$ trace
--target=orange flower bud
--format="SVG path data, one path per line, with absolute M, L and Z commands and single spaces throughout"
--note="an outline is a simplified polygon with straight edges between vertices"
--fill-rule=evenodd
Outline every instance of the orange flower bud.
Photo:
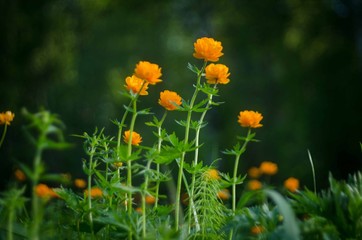
M 103 195 L 103 193 L 101 189 L 97 187 L 92 187 L 90 193 L 91 198 L 93 198 L 102 197 Z M 84 191 L 86 196 L 89 196 L 88 190 L 86 190 Z
M 251 180 L 249 181 L 247 186 L 249 190 L 258 190 L 262 188 L 262 183 L 260 181 L 256 180 Z
M 287 179 L 284 182 L 284 187 L 288 190 L 292 192 L 296 192 L 298 190 L 299 186 L 299 180 L 293 177 L 291 177 Z
M 82 179 L 78 178 L 74 180 L 74 185 L 78 188 L 82 189 L 86 187 L 87 185 L 86 181 Z
M 259 168 L 261 173 L 263 174 L 270 175 L 275 175 L 277 173 L 278 169 L 278 168 L 277 164 L 273 163 L 274 162 L 265 161 L 263 162 L 262 162 Z

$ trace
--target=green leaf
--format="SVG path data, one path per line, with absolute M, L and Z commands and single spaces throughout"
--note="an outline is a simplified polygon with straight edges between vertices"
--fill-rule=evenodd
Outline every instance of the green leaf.
M 264 190 L 264 191 L 268 197 L 270 197 L 278 207 L 280 212 L 282 215 L 284 219 L 283 223 L 285 235 L 287 236 L 286 239 L 291 239 L 296 240 L 300 239 L 300 231 L 296 218 L 292 209 L 288 202 L 277 192 L 273 190 L 268 189 Z
M 196 66 L 191 64 L 192 63 L 188 63 L 187 68 L 198 75 L 200 72 L 200 71 Z
M 41 176 L 40 180 L 45 181 L 50 181 L 57 182 L 65 184 L 69 184 L 71 183 L 70 178 L 70 177 L 71 176 L 67 177 L 62 174 L 45 174 Z

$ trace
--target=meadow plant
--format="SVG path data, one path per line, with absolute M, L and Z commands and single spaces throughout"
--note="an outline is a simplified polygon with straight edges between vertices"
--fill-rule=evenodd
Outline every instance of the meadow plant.
M 136 62 L 134 72 L 126 77 L 122 85 L 122 94 L 130 101 L 124 107 L 123 115 L 113 121 L 116 134 L 106 135 L 107 130 L 95 128 L 94 132 L 72 135 L 82 140 L 86 157 L 82 160 L 85 179 L 77 178 L 73 180 L 63 174 L 48 174 L 43 159 L 44 150 L 63 150 L 71 146 L 63 138 L 63 124 L 56 115 L 44 110 L 34 113 L 24 110 L 23 115 L 29 122 L 25 129 L 35 148 L 32 166 L 21 164 L 14 174 L 18 182 L 2 194 L 0 205 L 1 226 L 8 239 L 100 239 L 299 239 L 303 236 L 313 236 L 310 226 L 311 221 L 296 217 L 294 211 L 300 214 L 308 214 L 309 219 L 328 226 L 328 237 L 337 234 L 338 227 L 328 222 L 326 205 L 329 199 L 340 200 L 343 190 L 354 202 L 349 205 L 353 209 L 360 207 L 361 175 L 354 178 L 355 187 L 333 183 L 333 191 L 322 194 L 322 200 L 308 190 L 301 194 L 299 179 L 292 177 L 288 178 L 279 192 L 260 179 L 263 175 L 269 177 L 278 173 L 278 165 L 267 160 L 249 170 L 248 183 L 241 186 L 248 174 L 239 173 L 239 163 L 249 144 L 258 141 L 255 137 L 258 129 L 262 127 L 263 115 L 257 111 L 243 110 L 235 114 L 235 123 L 240 125 L 241 136 L 235 136 L 236 145 L 222 152 L 226 159 L 233 158 L 233 171 L 225 174 L 216 168 L 220 158 L 203 161 L 199 151 L 204 146 L 200 140 L 203 128 L 207 125 L 205 119 L 208 112 L 222 103 L 214 100 L 219 96 L 219 88 L 231 82 L 229 68 L 218 61 L 224 55 L 222 43 L 211 38 L 204 37 L 196 40 L 193 55 L 199 62 L 195 65 L 188 63 L 187 68 L 194 74 L 195 80 L 188 82 L 194 89 L 190 99 L 171 89 L 162 90 L 154 104 L 164 111 L 160 117 L 149 108 L 139 109 L 139 102 L 144 100 L 155 84 L 162 84 L 162 68 L 157 64 L 146 61 Z M 360 237 L 362 212 L 350 212 L 357 224 L 351 229 L 348 224 L 349 220 L 342 212 L 338 212 L 343 221 L 342 231 L 355 231 L 349 237 L 357 231 Z M 183 128 L 184 134 L 180 135 L 164 127 L 165 118 L 173 117 L 173 111 L 184 113 L 184 118 L 174 120 L 175 126 Z M 7 128 L 15 116 L 11 111 L 0 114 L 0 123 L 5 126 L 0 143 L 3 143 Z M 144 144 L 141 123 L 153 130 L 153 143 L 149 145 Z M 57 184 L 55 188 L 48 185 L 51 180 Z

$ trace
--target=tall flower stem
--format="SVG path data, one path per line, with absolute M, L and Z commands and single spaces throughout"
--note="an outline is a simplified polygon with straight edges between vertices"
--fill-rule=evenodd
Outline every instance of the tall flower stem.
M 93 168 L 93 158 L 95 151 L 94 147 L 92 147 L 90 154 L 89 162 L 88 177 L 88 197 L 87 195 L 89 214 L 89 221 L 92 238 L 93 238 L 94 233 L 93 226 L 92 206 L 91 193 L 92 176 Z
M 182 152 L 181 157 L 179 163 L 179 170 L 178 174 L 176 192 L 175 213 L 175 227 L 177 231 L 179 229 L 180 215 L 180 206 L 181 186 L 183 173 L 184 163 L 186 152 Z M 197 82 L 195 88 L 195 90 L 191 99 L 189 107 L 187 113 L 185 132 L 184 144 L 188 143 L 190 127 L 191 119 L 192 114 L 194 105 L 198 94 L 200 90 L 200 82 L 202 75 L 204 69 L 207 63 L 205 60 L 204 65 L 197 75 Z
M 206 114 L 212 102 L 213 95 L 209 93 L 208 97 L 208 101 L 204 111 L 203 112 L 199 120 L 199 121 L 198 125 L 196 129 L 195 142 L 195 148 L 193 166 L 195 168 L 198 163 L 199 151 L 200 143 L 199 141 L 200 133 Z M 197 213 L 194 206 L 194 201 L 193 201 L 196 176 L 195 172 L 193 172 L 192 175 L 190 190 L 189 202 L 190 206 L 188 215 L 189 223 L 189 234 L 191 230 L 191 220 L 192 212 L 193 212 L 195 220 L 196 227 L 196 231 L 200 231 L 200 227 L 198 221 Z M 217 85 L 216 83 L 213 88 L 216 89 Z
M 39 207 L 40 201 L 39 203 L 40 200 L 35 191 L 36 186 L 38 185 L 41 172 L 41 158 L 44 147 L 44 143 L 46 139 L 46 132 L 42 131 L 40 135 L 38 140 L 36 152 L 33 162 L 33 172 L 34 170 L 32 181 L 32 214 L 33 220 L 32 227 L 30 233 L 30 239 L 34 240 L 38 240 L 39 238 L 39 229 L 42 217 L 42 214 Z
M 132 95 L 132 96 L 131 100 L 126 108 L 126 110 L 124 113 L 120 123 L 117 125 L 119 126 L 117 138 L 117 151 L 118 161 L 120 160 L 119 155 L 120 157 L 120 148 L 122 132 L 126 118 L 128 114 L 130 107 L 136 103 L 133 102 L 136 102 L 138 98 L 139 94 L 142 90 L 146 83 L 146 81 L 144 81 L 139 91 L 136 95 Z M 118 177 L 119 175 L 119 168 L 118 170 Z
M 163 116 L 159 122 L 157 127 L 158 135 L 158 139 L 157 152 L 159 153 L 161 152 L 162 142 L 163 140 L 161 136 L 162 126 L 163 123 L 167 115 L 167 111 L 164 112 Z M 159 193 L 160 180 L 158 179 L 156 183 L 155 196 L 155 203 L 154 208 L 156 208 L 158 207 Z M 160 170 L 160 165 L 158 162 L 156 165 L 157 176 L 159 176 Z
M 129 159 L 132 153 L 132 137 L 136 120 L 137 114 L 137 100 L 134 100 L 132 106 L 133 104 L 132 113 L 132 117 L 130 125 L 130 130 L 129 128 L 130 133 L 128 141 L 127 152 L 127 187 L 130 188 L 132 187 L 132 163 L 130 159 Z M 132 191 L 128 191 L 127 205 L 127 209 L 129 216 L 131 216 L 133 208 L 132 207 Z M 132 239 L 132 233 L 133 232 L 129 231 L 129 238 L 127 239 Z M 136 97 L 138 96 L 137 94 Z
M 142 196 L 142 235 L 144 239 L 146 236 L 146 221 L 147 223 L 146 214 L 146 196 L 148 191 L 149 177 L 149 172 L 152 161 L 152 159 L 149 159 L 147 163 L 145 177 L 145 181 L 144 183 L 145 187 Z
M 7 124 L 4 124 L 4 129 L 0 142 L 0 148 L 5 138 L 7 130 Z
M 245 152 L 247 144 L 251 140 L 250 135 L 251 137 L 251 128 L 249 128 L 248 131 L 247 136 L 240 150 L 238 151 L 237 152 L 235 156 L 235 162 L 233 175 L 232 194 L 232 208 L 233 214 L 235 214 L 236 206 L 236 183 L 238 167 L 239 161 L 241 156 L 243 152 Z

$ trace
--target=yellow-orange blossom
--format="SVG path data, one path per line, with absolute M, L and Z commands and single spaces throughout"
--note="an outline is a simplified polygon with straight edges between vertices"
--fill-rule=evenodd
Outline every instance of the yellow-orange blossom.
M 0 125 L 7 124 L 5 125 L 10 125 L 10 122 L 12 122 L 15 116 L 15 114 L 10 111 L 5 111 L 7 112 L 0 113 Z
M 221 56 L 223 55 L 222 50 L 223 48 L 220 41 L 216 41 L 212 38 L 202 37 L 204 38 L 197 39 L 197 40 L 194 44 L 194 52 L 193 56 L 198 59 L 203 59 L 206 61 L 214 62 L 218 61 Z
M 177 109 L 177 107 L 181 105 L 182 101 L 181 97 L 175 92 L 167 90 L 160 92 L 160 97 L 158 103 L 166 109 L 171 111 Z
M 225 84 L 229 83 L 230 80 L 228 78 L 230 74 L 228 71 L 229 71 L 228 67 L 222 64 L 212 64 L 214 63 L 210 64 L 205 68 L 205 78 L 207 79 L 207 83 L 212 84 Z
M 287 179 L 284 182 L 284 187 L 290 191 L 293 192 L 297 191 L 299 187 L 299 180 L 293 177 L 291 177 Z
M 154 85 L 157 83 L 163 81 L 159 78 L 162 76 L 161 72 L 161 68 L 156 64 L 151 63 L 147 61 L 140 61 L 137 65 L 136 63 L 136 67 L 134 71 L 134 75 L 139 78 L 148 82 L 149 84 Z
M 148 90 L 148 82 L 139 78 L 134 75 L 130 76 L 132 77 L 127 77 L 125 80 L 126 84 L 125 86 L 128 91 L 130 91 L 130 90 L 135 94 L 139 92 L 139 95 L 148 95 L 147 88 Z
M 137 146 L 142 142 L 142 137 L 137 132 L 133 131 L 132 134 L 132 143 L 130 144 Z M 124 134 L 123 138 L 124 142 L 128 143 L 130 136 L 130 131 L 128 130 L 124 132 Z
M 258 128 L 263 126 L 260 122 L 263 118 L 263 117 L 259 112 L 244 110 L 246 111 L 242 111 L 239 113 L 238 120 L 239 124 L 243 127 Z

